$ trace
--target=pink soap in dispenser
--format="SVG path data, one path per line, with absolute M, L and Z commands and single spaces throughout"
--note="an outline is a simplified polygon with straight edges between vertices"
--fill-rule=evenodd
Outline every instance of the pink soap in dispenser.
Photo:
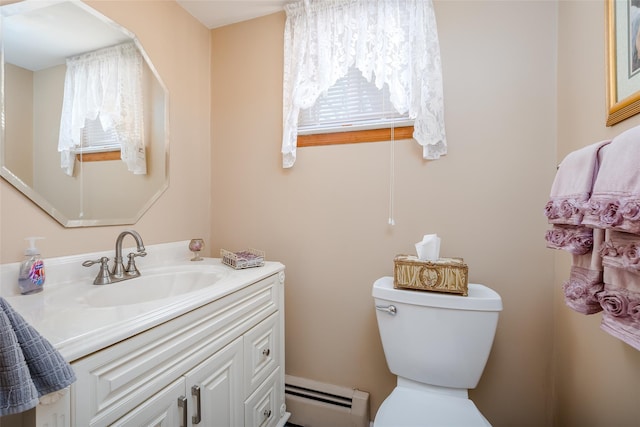
M 45 279 L 45 274 L 44 263 L 40 256 L 40 252 L 35 245 L 35 240 L 44 239 L 41 237 L 29 237 L 24 240 L 30 241 L 30 246 L 25 251 L 25 259 L 20 265 L 18 282 L 21 294 L 25 295 L 39 292 L 43 290 Z

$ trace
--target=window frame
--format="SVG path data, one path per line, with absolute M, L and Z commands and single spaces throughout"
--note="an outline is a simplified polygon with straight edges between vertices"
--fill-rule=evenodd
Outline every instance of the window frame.
M 301 148 L 304 147 L 345 144 L 377 142 L 412 138 L 414 129 L 413 125 L 394 127 L 388 126 L 375 129 L 371 129 L 351 131 L 346 130 L 337 132 L 315 133 L 302 135 L 298 135 L 297 140 L 297 147 Z M 392 136 L 392 128 L 393 130 L 393 139 Z

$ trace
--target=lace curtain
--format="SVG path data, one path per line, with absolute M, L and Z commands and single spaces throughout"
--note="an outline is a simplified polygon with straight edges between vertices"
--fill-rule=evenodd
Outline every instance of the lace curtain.
M 319 96 L 347 73 L 354 64 L 370 82 L 372 78 L 379 89 L 385 84 L 389 86 L 391 102 L 400 114 L 409 113 L 409 117 L 415 120 L 413 137 L 422 146 L 424 159 L 437 159 L 447 152 L 445 133 L 441 61 L 435 17 L 431 0 L 300 0 L 285 6 L 286 18 L 284 42 L 283 117 L 283 168 L 293 167 L 296 157 L 297 123 L 300 109 L 311 107 Z
M 146 161 L 145 154 L 142 85 L 142 69 L 143 59 L 135 43 L 131 42 L 66 59 L 67 64 L 58 148 L 61 155 L 61 166 L 69 176 L 73 174 L 76 153 L 82 146 L 82 132 L 86 120 L 99 120 L 104 131 L 114 131 L 121 148 L 121 158 L 127 164 L 128 170 L 136 174 L 146 174 Z

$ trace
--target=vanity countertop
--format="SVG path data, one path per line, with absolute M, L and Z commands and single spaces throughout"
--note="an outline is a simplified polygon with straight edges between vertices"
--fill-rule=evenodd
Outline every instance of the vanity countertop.
M 136 303 L 102 307 L 91 306 L 84 301 L 83 294 L 95 292 L 97 286 L 92 284 L 97 269 L 76 268 L 83 261 L 105 255 L 100 253 L 60 258 L 44 259 L 47 277 L 43 292 L 30 295 L 21 295 L 7 284 L 17 272 L 18 263 L 0 265 L 0 293 L 19 314 L 43 336 L 53 344 L 67 361 L 73 361 L 230 294 L 242 288 L 283 270 L 284 266 L 278 262 L 265 262 L 264 266 L 239 270 L 223 265 L 217 257 L 194 262 L 189 261 L 191 253 L 185 250 L 188 241 L 147 247 L 149 254 L 158 253 L 138 263 L 138 267 L 144 277 L 145 271 L 155 266 L 190 267 L 197 265 L 203 267 L 210 266 L 223 272 L 223 277 L 214 284 L 201 289 L 175 296 Z M 113 285 L 126 286 L 128 281 L 107 285 L 101 285 L 101 292 Z

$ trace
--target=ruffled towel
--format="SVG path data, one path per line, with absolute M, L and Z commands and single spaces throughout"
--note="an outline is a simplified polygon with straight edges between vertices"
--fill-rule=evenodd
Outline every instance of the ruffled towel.
M 636 234 L 640 234 L 640 125 L 622 133 L 613 139 L 611 144 L 607 146 L 606 155 L 601 159 L 599 172 L 593 186 L 592 194 L 584 212 L 582 224 L 597 228 L 613 229 Z
M 72 384 L 76 378 L 71 366 L 65 361 L 56 349 L 17 313 L 13 309 L 5 299 L 0 297 L 0 415 L 5 415 L 22 412 L 35 407 L 38 403 L 40 397 L 60 390 Z
M 604 310 L 601 325 L 602 329 L 637 349 L 640 350 L 640 236 L 611 230 L 607 230 L 607 236 L 606 241 L 601 250 L 604 268 L 604 290 L 597 294 L 598 301 Z
M 604 241 L 604 231 L 598 230 L 582 225 L 585 210 L 590 199 L 594 183 L 598 175 L 601 161 L 611 141 L 601 141 L 568 154 L 560 164 L 553 183 L 548 202 L 545 207 L 545 214 L 552 227 L 545 236 L 548 248 L 564 250 L 574 255 L 569 278 L 563 285 L 566 304 L 575 311 L 584 314 L 593 314 L 603 310 L 595 296 L 604 288 L 602 264 L 599 248 Z
M 601 328 L 605 331 L 640 351 L 640 127 L 635 127 L 615 137 L 607 147 L 606 154 L 602 159 L 589 202 L 586 206 L 582 223 L 587 226 L 606 230 L 606 240 L 600 252 L 603 262 L 604 290 L 596 295 L 603 310 Z
M 598 298 L 599 293 L 603 290 L 604 286 L 603 277 L 603 267 L 601 251 L 605 238 L 605 231 L 600 229 L 595 229 L 593 232 L 593 248 L 588 253 L 580 255 L 573 255 L 572 265 L 569 278 L 563 285 L 563 289 L 565 300 L 565 304 L 575 311 L 587 315 L 601 312 L 603 309 Z
M 589 201 L 600 166 L 603 154 L 600 150 L 612 141 L 601 141 L 568 154 L 562 161 L 558 168 L 550 193 L 549 201 L 545 207 L 545 214 L 551 224 L 581 225 L 583 219 L 585 204 Z

